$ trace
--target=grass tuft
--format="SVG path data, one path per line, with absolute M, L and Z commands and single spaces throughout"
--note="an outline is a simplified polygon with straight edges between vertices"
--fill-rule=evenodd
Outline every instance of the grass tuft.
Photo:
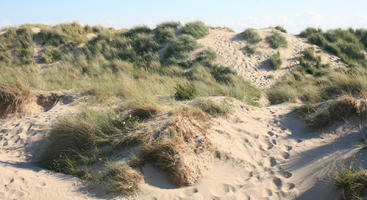
M 174 96 L 175 96 L 176 100 L 190 100 L 196 97 L 198 94 L 196 87 L 191 83 L 188 83 L 184 84 L 180 84 L 176 86 L 176 92 Z
M 278 51 L 279 52 L 272 54 L 274 55 L 271 55 L 269 59 L 270 63 L 270 67 L 271 66 L 273 70 L 275 70 L 279 69 L 282 63 L 282 61 L 280 57 L 280 52 Z
M 256 47 L 252 45 L 246 45 L 243 49 L 243 51 L 246 55 L 251 56 L 255 54 L 256 52 Z
M 288 44 L 286 39 L 281 33 L 273 31 L 272 35 L 268 36 L 267 39 L 267 40 L 272 48 L 276 49 L 281 47 L 285 48 L 289 45 Z
M 142 179 L 142 176 L 135 170 L 130 167 L 126 166 L 121 167 L 109 169 L 109 171 L 107 172 L 103 178 L 107 183 L 108 184 L 107 189 L 108 192 L 117 193 L 124 195 L 131 195 L 136 193 L 140 189 L 139 184 Z
M 0 84 L 0 118 L 4 118 L 8 116 L 9 114 L 13 114 L 16 113 L 21 114 L 25 112 L 25 106 L 30 102 L 32 98 L 32 94 L 29 88 L 26 87 L 19 82 L 14 83 L 16 84 Z
M 334 179 L 335 180 L 335 184 L 339 189 L 343 190 L 343 195 L 344 199 L 357 200 L 366 198 L 365 191 L 365 189 L 367 185 L 367 176 L 366 171 L 362 168 L 358 170 L 353 168 L 353 166 L 347 167 L 343 166 L 340 170 L 336 175 Z
M 241 34 L 243 39 L 250 43 L 254 44 L 259 43 L 262 39 L 260 35 L 259 35 L 255 29 L 249 28 L 247 29 L 243 32 Z
M 217 103 L 209 99 L 200 99 L 196 101 L 195 102 L 195 106 L 199 107 L 202 110 L 206 113 L 210 114 L 208 115 L 217 116 L 226 115 L 230 113 L 231 109 L 229 105 L 224 103 Z
M 190 22 L 185 24 L 181 29 L 181 33 L 183 34 L 187 34 L 192 36 L 197 39 L 201 38 L 209 34 L 209 29 L 203 22 L 199 21 L 194 21 L 196 22 Z

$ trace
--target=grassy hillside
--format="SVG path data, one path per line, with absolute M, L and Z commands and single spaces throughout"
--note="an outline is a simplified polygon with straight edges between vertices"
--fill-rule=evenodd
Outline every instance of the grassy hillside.
M 198 47 L 196 40 L 208 34 L 209 27 L 201 22 L 192 22 L 182 26 L 179 22 L 166 22 L 158 25 L 154 30 L 142 25 L 131 29 L 114 30 L 98 26 L 82 26 L 76 22 L 69 24 L 61 24 L 53 26 L 37 25 L 23 25 L 19 27 L 12 27 L 1 30 L 0 41 L 0 83 L 13 83 L 17 81 L 34 89 L 47 90 L 70 89 L 81 89 L 88 92 L 99 102 L 113 102 L 117 100 L 140 99 L 153 99 L 158 95 L 165 95 L 174 96 L 179 85 L 183 86 L 190 81 L 199 96 L 218 95 L 231 96 L 251 104 L 255 104 L 260 95 L 260 91 L 241 78 L 231 68 L 211 63 L 215 56 L 215 52 L 203 51 L 197 59 L 190 58 L 189 54 Z

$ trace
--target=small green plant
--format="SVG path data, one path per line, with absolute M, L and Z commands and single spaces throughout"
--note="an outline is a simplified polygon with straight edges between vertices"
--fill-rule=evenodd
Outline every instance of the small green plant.
M 190 22 L 184 25 L 181 29 L 181 33 L 184 34 L 188 34 L 192 36 L 197 39 L 201 38 L 209 34 L 209 29 L 204 23 L 200 21 L 195 21 L 197 22 Z
M 364 193 L 364 190 L 367 185 L 367 179 L 366 172 L 365 170 L 361 168 L 358 170 L 353 168 L 353 166 L 347 167 L 343 166 L 337 174 L 336 173 L 335 180 L 335 184 L 339 189 L 343 190 L 343 194 L 345 199 L 350 199 L 355 200 L 367 198 L 366 197 Z
M 278 52 L 270 56 L 269 60 L 270 62 L 270 66 L 275 70 L 279 69 L 282 63 L 282 61 L 280 57 L 280 53 L 278 50 Z
M 288 46 L 287 39 L 282 35 L 278 32 L 273 31 L 272 35 L 268 36 L 267 39 L 267 40 L 271 46 L 271 47 L 276 49 L 280 47 L 286 48 Z
M 250 56 L 256 53 L 256 47 L 252 45 L 246 45 L 243 49 L 243 51 L 246 55 Z
M 198 95 L 198 93 L 195 86 L 191 83 L 186 83 L 184 84 L 178 84 L 175 88 L 176 92 L 175 95 L 174 95 L 177 100 L 190 100 L 194 98 Z
M 247 29 L 243 32 L 241 34 L 243 39 L 249 42 L 249 43 L 253 43 L 254 44 L 259 43 L 262 39 L 260 35 L 259 35 L 255 29 L 247 28 L 249 29 Z

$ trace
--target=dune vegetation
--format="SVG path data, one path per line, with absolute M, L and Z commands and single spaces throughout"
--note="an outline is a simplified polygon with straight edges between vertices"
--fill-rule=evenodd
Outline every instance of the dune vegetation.
M 116 30 L 99 27 L 82 26 L 76 22 L 69 24 L 62 24 L 54 26 L 38 26 L 26 25 L 16 28 L 6 28 L 4 34 L 0 35 L 0 68 L 2 72 L 0 76 L 0 81 L 4 83 L 13 83 L 17 81 L 33 89 L 45 90 L 76 89 L 87 91 L 94 96 L 97 102 L 112 102 L 117 99 L 123 100 L 145 98 L 152 99 L 157 95 L 174 95 L 179 84 L 190 82 L 200 96 L 224 95 L 241 99 L 254 105 L 260 95 L 260 91 L 238 76 L 235 72 L 227 67 L 211 63 L 216 52 L 210 51 L 205 51 L 196 59 L 190 58 L 189 54 L 199 46 L 195 40 L 208 34 L 209 27 L 201 22 L 188 23 L 183 26 L 177 22 L 167 22 L 160 24 L 153 30 L 144 26 L 136 27 L 128 30 L 124 29 Z M 38 53 L 34 52 L 36 45 L 42 46 Z M 39 32 L 32 32 L 35 28 L 39 28 Z

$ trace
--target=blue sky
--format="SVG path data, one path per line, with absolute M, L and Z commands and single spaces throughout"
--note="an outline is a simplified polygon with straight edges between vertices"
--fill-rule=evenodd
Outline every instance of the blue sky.
M 139 0 L 102 0 L 62 0 L 58 1 L 44 0 L 1 0 L 0 5 L 0 27 L 12 25 L 17 25 L 25 23 L 38 23 L 53 24 L 65 22 L 79 21 L 82 24 L 88 24 L 93 25 L 98 24 L 120 28 L 124 27 L 128 28 L 138 25 L 144 24 L 153 27 L 158 23 L 171 20 L 186 22 L 196 20 L 201 20 L 210 25 L 215 26 L 226 26 L 231 28 L 238 32 L 248 27 L 259 28 L 264 28 L 269 26 L 282 25 L 291 33 L 297 33 L 307 27 L 312 26 L 327 29 L 339 27 L 344 28 L 352 27 L 357 28 L 367 28 L 367 0 L 258 0 Z

